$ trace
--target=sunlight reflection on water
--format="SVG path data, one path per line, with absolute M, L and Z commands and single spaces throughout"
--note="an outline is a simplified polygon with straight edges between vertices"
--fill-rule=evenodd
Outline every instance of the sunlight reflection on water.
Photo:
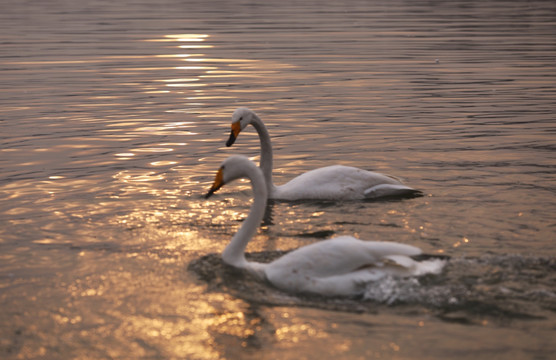
M 192 358 L 329 357 L 466 357 L 469 349 L 511 356 L 522 354 L 544 358 L 553 353 L 551 304 L 550 271 L 541 276 L 540 256 L 554 256 L 554 99 L 554 5 L 549 2 L 520 2 L 412 3 L 263 3 L 256 5 L 220 1 L 218 10 L 204 2 L 179 3 L 169 0 L 155 6 L 148 2 L 65 2 L 63 6 L 48 2 L 9 2 L 0 14 L 2 91 L 1 104 L 0 255 L 1 357 Z M 307 170 L 337 162 L 396 175 L 425 192 L 424 198 L 385 203 L 275 203 L 248 251 L 270 251 L 295 248 L 334 235 L 350 234 L 366 239 L 392 240 L 416 245 L 428 250 L 479 264 L 453 278 L 496 305 L 537 306 L 544 319 L 523 320 L 501 313 L 457 311 L 438 318 L 425 306 L 377 307 L 358 314 L 299 306 L 299 302 L 246 300 L 201 280 L 185 268 L 204 254 L 221 252 L 246 215 L 252 197 L 248 182 L 237 182 L 208 201 L 203 198 L 222 159 L 240 152 L 258 161 L 259 141 L 251 127 L 231 150 L 225 147 L 234 108 L 250 105 L 268 125 L 275 151 L 275 180 L 278 185 Z M 235 290 L 249 295 L 249 288 Z

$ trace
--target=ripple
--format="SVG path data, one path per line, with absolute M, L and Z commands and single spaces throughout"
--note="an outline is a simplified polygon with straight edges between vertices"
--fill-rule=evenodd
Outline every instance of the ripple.
M 483 316 L 501 321 L 515 319 L 541 319 L 547 316 L 546 311 L 556 311 L 556 294 L 551 286 L 556 278 L 556 260 L 548 258 L 528 257 L 513 255 L 487 256 L 475 258 L 452 258 L 441 274 L 407 278 L 387 277 L 367 285 L 362 296 L 357 298 L 329 298 L 312 295 L 299 295 L 286 293 L 254 279 L 250 275 L 223 263 L 219 254 L 209 254 L 191 262 L 188 268 L 208 284 L 211 291 L 223 291 L 250 302 L 274 306 L 307 306 L 324 309 L 357 312 L 375 312 L 382 307 L 412 307 L 419 306 L 423 312 L 431 311 L 439 317 L 448 321 L 456 321 L 468 323 L 481 323 Z M 269 262 L 287 252 L 281 251 L 247 253 L 247 259 L 262 262 Z M 532 283 L 528 288 L 514 288 L 514 284 Z

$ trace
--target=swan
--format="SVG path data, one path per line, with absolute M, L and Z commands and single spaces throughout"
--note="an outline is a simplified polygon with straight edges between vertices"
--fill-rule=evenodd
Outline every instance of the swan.
M 239 134 L 249 123 L 258 131 L 261 147 L 260 165 L 265 178 L 269 199 L 292 201 L 299 200 L 352 200 L 375 199 L 388 197 L 417 196 L 422 194 L 420 191 L 404 185 L 400 180 L 394 177 L 349 166 L 335 165 L 315 169 L 298 176 L 282 186 L 275 186 L 272 180 L 273 161 L 272 147 L 268 131 L 261 119 L 254 111 L 244 107 L 240 107 L 234 111 L 232 118 L 231 133 L 225 145 L 229 147 L 233 145 Z
M 266 281 L 285 292 L 318 294 L 326 296 L 353 296 L 363 293 L 365 284 L 375 281 L 387 276 L 417 276 L 429 273 L 439 273 L 445 262 L 437 259 L 418 262 L 410 257 L 421 254 L 421 250 L 415 246 L 392 242 L 365 241 L 349 236 L 342 236 L 318 242 L 296 249 L 269 263 L 248 262 L 245 257 L 245 249 L 249 241 L 255 234 L 264 214 L 267 201 L 267 189 L 261 169 L 244 156 L 236 155 L 228 158 L 223 162 L 217 173 L 213 184 L 206 196 L 208 198 L 224 185 L 236 179 L 246 178 L 251 181 L 254 199 L 247 217 L 222 254 L 223 261 L 228 265 L 245 270 L 260 280 Z

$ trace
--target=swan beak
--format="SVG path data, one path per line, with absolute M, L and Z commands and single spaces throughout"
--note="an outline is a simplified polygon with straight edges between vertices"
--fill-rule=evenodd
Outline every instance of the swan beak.
M 223 170 L 224 169 L 220 168 L 217 173 L 213 184 L 209 191 L 205 196 L 205 199 L 207 199 L 212 195 L 219 189 L 224 185 L 223 176 Z
M 241 126 L 239 121 L 232 123 L 231 129 L 231 133 L 229 138 L 227 142 L 226 141 L 226 146 L 229 147 L 233 145 L 241 130 Z

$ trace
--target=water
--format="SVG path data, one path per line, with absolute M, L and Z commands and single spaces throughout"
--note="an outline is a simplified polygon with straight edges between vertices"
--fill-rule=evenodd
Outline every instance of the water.
M 78 2 L 6 0 L 0 6 L 0 162 L 2 170 L 0 181 L 0 353 L 2 358 L 333 358 L 550 358 L 556 349 L 553 338 L 556 321 L 555 250 L 556 133 L 556 5 L 546 1 L 384 2 L 331 2 L 161 1 Z M 442 276 L 388 281 L 369 289 L 362 299 L 327 299 L 287 295 L 223 267 L 217 257 L 246 215 L 252 197 L 247 182 L 231 184 L 208 201 L 203 198 L 221 161 L 231 154 L 259 155 L 258 139 L 252 127 L 243 131 L 233 148 L 225 148 L 233 109 L 247 105 L 259 113 L 269 128 L 275 150 L 275 183 L 280 184 L 305 171 L 335 162 L 397 175 L 426 196 L 402 201 L 272 204 L 271 215 L 247 250 L 265 257 L 331 236 L 349 234 L 362 238 L 402 242 L 419 246 L 427 252 L 452 257 Z

